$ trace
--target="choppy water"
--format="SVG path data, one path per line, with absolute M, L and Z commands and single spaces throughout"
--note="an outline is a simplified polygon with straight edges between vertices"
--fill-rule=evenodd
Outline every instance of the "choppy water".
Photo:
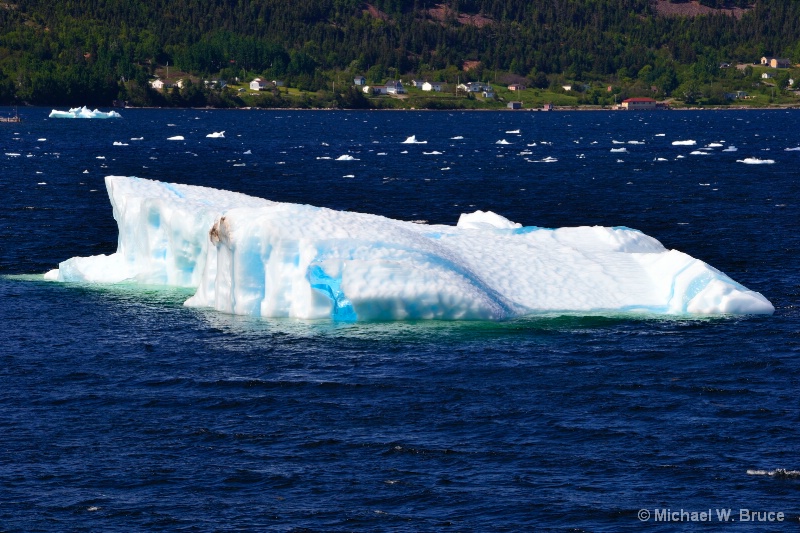
M 22 109 L 22 124 L 0 124 L 0 187 L 4 200 L 0 254 L 0 531 L 227 531 L 272 530 L 395 531 L 640 530 L 639 510 L 664 518 L 663 510 L 701 512 L 730 509 L 741 530 L 740 509 L 786 514 L 774 529 L 798 522 L 800 335 L 798 252 L 798 111 L 611 113 L 555 113 L 321 112 L 124 110 L 119 120 L 56 120 L 44 109 Z M 460 213 L 488 208 L 522 224 L 552 227 L 593 224 L 635 227 L 718 268 L 774 302 L 774 317 L 642 320 L 632 317 L 549 317 L 497 323 L 404 323 L 344 324 L 250 319 L 183 307 L 187 292 L 129 287 L 91 287 L 45 283 L 37 276 L 71 256 L 113 252 L 117 234 L 102 179 L 107 174 L 129 175 L 229 189 L 272 199 L 381 214 L 392 218 L 454 224 Z M 422 144 L 403 144 L 412 135 Z

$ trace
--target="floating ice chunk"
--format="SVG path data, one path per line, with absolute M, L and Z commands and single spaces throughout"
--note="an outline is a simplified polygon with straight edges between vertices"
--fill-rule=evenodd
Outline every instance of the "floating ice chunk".
M 427 144 L 427 141 L 419 141 L 417 140 L 415 135 L 411 135 L 413 136 L 409 136 L 406 140 L 401 143 L 403 144 Z
M 614 145 L 621 144 L 625 144 L 624 141 L 612 140 L 612 144 L 616 144 Z
M 315 158 L 318 160 L 329 160 L 333 159 L 329 156 L 319 156 Z
M 656 137 L 664 137 L 667 135 L 663 133 L 659 133 L 654 135 Z
M 613 153 L 622 153 L 627 152 L 627 148 L 623 147 L 619 148 L 614 148 L 610 149 L 610 152 Z
M 144 139 L 143 137 L 135 137 L 130 139 L 132 141 L 140 141 Z
M 752 158 L 746 158 L 742 160 L 737 160 L 737 162 L 741 163 L 754 165 L 773 164 L 776 162 L 771 159 L 764 159 L 756 158 L 750 157 Z
M 96 156 L 96 159 L 100 160 L 104 160 L 106 159 L 105 156 Z
M 690 153 L 690 155 L 702 155 L 706 156 L 710 154 L 706 151 L 696 150 Z
M 355 175 L 351 174 L 346 175 L 342 176 L 344 178 L 355 178 Z
M 179 136 L 174 136 L 167 138 L 167 140 L 174 141 L 181 141 L 185 140 L 184 136 L 177 135 Z
M 224 131 L 220 131 L 222 132 L 213 132 L 209 134 L 206 135 L 207 138 L 224 138 Z
M 113 144 L 113 146 L 128 146 L 128 144 L 126 143 L 121 142 L 117 141 L 114 141 Z
M 336 161 L 357 161 L 358 159 L 350 155 L 346 154 L 342 155 L 337 158 L 336 157 Z
M 435 151 L 427 152 L 423 152 L 423 155 L 442 155 L 442 152 L 434 150 Z
M 666 158 L 658 157 L 653 160 L 655 161 L 660 161 L 658 162 L 667 161 L 667 159 Z
M 628 144 L 635 145 L 642 145 L 646 143 L 644 141 L 632 140 L 633 141 L 628 141 Z
M 507 134 L 520 134 L 520 130 L 518 129 L 514 130 L 510 130 L 505 132 Z
M 511 143 L 504 139 L 500 139 L 502 140 L 498 140 L 495 144 L 502 145 L 507 145 L 511 144 Z
M 243 155 L 250 155 L 252 154 L 251 150 L 245 150 L 247 151 L 243 152 Z
M 676 140 L 678 141 L 673 141 L 672 144 L 674 146 L 692 146 L 696 145 L 696 141 L 694 140 Z
M 9 157 L 18 157 L 22 155 L 19 153 L 12 152 L 8 152 L 4 154 Z
M 115 111 L 102 112 L 97 109 L 91 111 L 86 106 L 79 108 L 72 108 L 67 111 L 52 110 L 48 117 L 53 118 L 97 118 L 101 119 L 112 118 L 121 118 L 121 115 Z
M 800 147 L 792 147 L 790 148 L 785 148 L 785 151 L 800 151 Z
M 88 282 L 127 282 L 194 287 L 197 291 L 185 304 L 238 314 L 268 317 L 325 318 L 343 321 L 397 319 L 502 319 L 538 313 L 653 313 L 664 314 L 773 313 L 774 307 L 760 294 L 750 291 L 708 265 L 681 252 L 666 250 L 658 241 L 638 231 L 625 228 L 588 227 L 549 229 L 521 226 L 489 211 L 461 215 L 457 226 L 415 224 L 367 214 L 337 211 L 305 205 L 278 203 L 230 192 L 126 177 L 106 177 L 106 183 L 120 232 L 116 254 L 69 259 L 44 276 L 49 280 Z
M 452 140 L 462 140 L 465 138 L 462 136 L 455 136 L 450 139 Z
M 41 138 L 37 139 L 37 142 L 44 142 L 48 139 L 44 138 Z
M 724 144 L 717 142 L 712 142 L 707 145 L 708 148 L 716 148 L 723 147 L 724 145 Z

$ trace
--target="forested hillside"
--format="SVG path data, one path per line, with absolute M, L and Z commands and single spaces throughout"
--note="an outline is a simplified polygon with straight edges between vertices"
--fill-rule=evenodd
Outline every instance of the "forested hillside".
M 199 78 L 250 79 L 255 75 L 286 80 L 289 85 L 308 90 L 330 88 L 332 82 L 360 73 L 373 80 L 412 75 L 447 81 L 517 75 L 540 87 L 565 80 L 579 82 L 602 80 L 652 88 L 667 96 L 686 83 L 698 85 L 717 75 L 720 62 L 754 62 L 764 55 L 800 60 L 800 2 L 777 0 L 703 0 L 702 5 L 718 8 L 746 8 L 735 16 L 723 9 L 697 17 L 660 16 L 651 0 L 451 0 L 441 4 L 423 0 L 375 0 L 368 4 L 351 0 L 65 0 L 20 0 L 0 5 L 0 103 L 65 104 L 107 104 L 119 96 L 146 104 L 154 99 L 146 84 L 158 68 L 168 65 Z M 474 68 L 464 71 L 465 62 Z

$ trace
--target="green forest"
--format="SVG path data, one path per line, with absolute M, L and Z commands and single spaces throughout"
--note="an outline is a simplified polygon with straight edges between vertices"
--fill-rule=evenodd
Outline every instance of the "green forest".
M 800 2 L 777 0 L 703 0 L 698 4 L 711 9 L 704 15 L 664 16 L 651 0 L 442 0 L 373 0 L 370 4 L 354 0 L 101 0 L 22 0 L 0 4 L 0 105 L 109 105 L 117 99 L 132 105 L 172 106 L 311 105 L 338 107 L 366 107 L 376 105 L 351 86 L 353 75 L 364 75 L 371 84 L 392 78 L 505 83 L 525 83 L 528 88 L 555 92 L 567 82 L 581 89 L 574 101 L 579 104 L 604 104 L 621 97 L 641 95 L 676 99 L 688 103 L 723 103 L 729 91 L 761 91 L 772 99 L 791 90 L 791 69 L 781 69 L 767 87 L 759 81 L 760 64 L 738 69 L 732 65 L 757 63 L 762 56 L 788 58 L 794 65 L 800 58 Z M 256 76 L 285 82 L 283 91 L 275 89 L 253 99 L 242 87 Z M 182 87 L 158 91 L 149 86 L 154 77 L 185 77 Z

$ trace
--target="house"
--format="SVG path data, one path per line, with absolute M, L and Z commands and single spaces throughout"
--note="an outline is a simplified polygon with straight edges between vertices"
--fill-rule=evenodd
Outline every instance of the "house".
M 276 87 L 283 87 L 285 86 L 285 82 L 282 80 L 272 80 L 272 84 Z
M 471 92 L 478 93 L 492 88 L 480 82 L 470 82 L 465 84 L 460 84 L 457 86 L 459 90 L 462 90 L 467 92 Z
M 386 85 L 381 85 L 379 86 L 364 86 L 362 90 L 365 94 L 380 95 L 384 95 L 389 94 L 388 89 Z
M 744 99 L 747 97 L 747 93 L 744 91 L 735 91 L 737 92 L 729 93 L 725 93 L 725 98 L 729 100 L 740 99 Z
M 525 85 L 519 84 L 512 84 L 508 86 L 508 90 L 511 91 L 522 91 L 526 89 Z
M 416 79 L 412 80 L 411 84 L 414 88 L 421 89 L 422 89 L 423 86 L 425 82 L 421 80 L 417 80 Z
M 152 88 L 160 91 L 167 87 L 167 86 L 163 80 L 159 79 L 156 79 L 152 81 L 151 80 L 150 85 Z
M 423 91 L 427 91 L 442 92 L 443 88 L 443 83 L 439 82 L 424 82 L 421 88 Z
M 522 102 L 516 101 L 512 101 L 507 104 L 507 108 L 509 109 L 518 110 L 522 108 Z
M 621 105 L 622 109 L 631 110 L 652 110 L 656 109 L 657 105 L 656 100 L 650 98 L 642 97 L 636 97 L 632 98 L 629 98 L 623 101 Z
M 227 85 L 227 81 L 226 81 L 222 79 L 217 79 L 213 80 L 204 80 L 204 85 L 207 87 L 219 89 L 225 88 Z
M 768 66 L 774 68 L 789 68 L 791 65 L 790 59 L 767 57 L 766 56 L 761 58 L 761 65 Z
M 363 76 L 356 76 L 354 79 L 354 85 L 359 86 L 365 86 L 366 84 L 366 78 Z
M 761 76 L 762 79 L 771 79 L 775 77 L 775 76 L 773 73 L 769 72 L 763 72 Z
M 405 94 L 406 92 L 401 81 L 390 80 L 385 84 L 386 90 L 386 94 Z
M 250 82 L 249 86 L 251 90 L 255 91 L 259 91 L 266 90 L 267 86 L 267 82 L 260 78 L 256 78 Z
M 562 88 L 565 91 L 572 91 L 572 85 L 563 85 Z
M 487 85 L 484 89 L 482 93 L 483 98 L 493 98 L 495 97 L 495 93 L 492 87 Z
M 552 111 L 554 108 L 552 103 L 545 103 L 543 106 L 542 110 L 545 111 Z

